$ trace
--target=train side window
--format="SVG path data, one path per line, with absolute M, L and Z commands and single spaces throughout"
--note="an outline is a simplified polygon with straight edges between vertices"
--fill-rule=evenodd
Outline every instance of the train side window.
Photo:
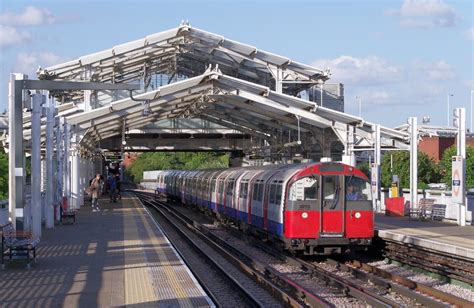
M 275 204 L 276 185 L 272 184 L 270 187 L 269 196 L 269 203 L 274 204 Z
M 259 184 L 258 183 L 254 183 L 253 186 L 253 194 L 252 199 L 256 201 L 258 201 L 259 188 Z
M 248 183 L 242 183 L 240 188 L 239 197 L 242 198 L 246 198 L 247 196 Z
M 264 187 L 263 183 L 260 183 L 259 186 L 258 199 L 256 200 L 261 202 L 263 199 Z
M 217 191 L 216 186 L 216 179 L 213 179 L 212 182 L 212 191 L 215 191 L 213 192 Z
M 275 202 L 277 204 L 281 204 L 282 192 L 282 185 L 276 185 L 276 189 Z

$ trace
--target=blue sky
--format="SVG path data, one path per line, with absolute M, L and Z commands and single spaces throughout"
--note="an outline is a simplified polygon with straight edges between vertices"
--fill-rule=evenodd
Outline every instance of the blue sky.
M 470 94 L 474 89 L 473 56 L 474 52 L 473 1 L 425 0 L 377 1 L 224 1 L 79 1 L 73 0 L 41 1 L 1 0 L 0 5 L 0 112 L 7 107 L 7 81 L 11 72 L 23 72 L 32 76 L 39 65 L 46 67 L 178 26 L 182 20 L 188 20 L 192 26 L 318 67 L 331 69 L 333 75 L 330 81 L 345 83 L 345 96 L 346 112 L 358 115 L 358 95 L 362 102 L 362 116 L 369 121 L 392 127 L 405 123 L 409 116 L 430 116 L 432 125 L 447 125 L 447 95 L 452 92 L 451 107 L 466 107 L 468 120 L 470 116 Z

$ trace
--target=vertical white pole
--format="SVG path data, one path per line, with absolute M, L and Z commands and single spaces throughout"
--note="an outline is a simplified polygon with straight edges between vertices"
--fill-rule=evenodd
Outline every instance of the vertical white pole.
M 63 167 L 64 175 L 65 191 L 65 195 L 67 202 L 68 206 L 71 206 L 72 199 L 71 196 L 71 164 L 70 159 L 71 161 L 70 144 L 70 125 L 65 122 L 64 123 L 64 160 Z
M 380 186 L 381 188 L 380 179 L 380 175 L 381 153 L 381 138 L 380 125 L 376 124 L 374 127 L 375 140 L 374 149 L 374 162 L 372 170 L 372 182 L 376 182 L 371 184 L 374 185 L 373 204 L 375 210 L 380 212 Z
M 45 96 L 40 94 L 34 94 L 33 99 L 31 135 L 32 146 L 31 153 L 31 212 L 28 217 L 31 219 L 31 230 L 34 238 L 41 238 L 41 120 L 42 106 Z
M 458 226 L 466 226 L 466 207 L 465 192 L 466 170 L 465 166 L 466 160 L 466 125 L 465 108 L 456 108 L 455 113 L 457 116 L 459 121 L 458 125 L 457 140 L 457 155 L 462 157 L 463 165 L 464 165 L 461 183 L 460 190 L 462 197 L 462 201 L 459 205 L 458 222 Z
M 410 207 L 414 208 L 418 208 L 417 184 L 417 163 L 418 159 L 417 150 L 417 141 L 418 137 L 417 128 L 417 117 L 409 117 L 410 133 L 410 174 Z
M 46 177 L 47 181 L 46 190 L 46 228 L 53 228 L 54 226 L 53 196 L 54 191 L 53 166 L 53 161 L 54 151 L 53 147 L 54 129 L 54 101 L 51 97 L 48 102 L 46 113 L 47 113 L 46 132 Z
M 63 119 L 60 119 L 58 125 L 56 129 L 56 141 L 57 175 L 57 179 L 56 204 L 57 205 L 56 210 L 55 216 L 59 221 L 59 208 L 62 204 L 63 190 L 63 156 L 64 154 L 62 146 L 63 141 L 62 132 L 63 123 Z
M 77 149 L 75 149 L 71 157 L 71 201 L 70 208 L 73 209 L 78 209 L 79 187 L 79 169 L 80 171 L 79 164 L 79 154 L 77 153 Z
M 23 141 L 23 91 L 15 85 L 16 80 L 27 79 L 27 75 L 17 74 L 11 74 L 10 76 L 8 97 L 9 101 L 9 216 L 14 228 L 16 229 L 17 217 L 17 210 L 24 210 L 24 191 L 25 169 Z

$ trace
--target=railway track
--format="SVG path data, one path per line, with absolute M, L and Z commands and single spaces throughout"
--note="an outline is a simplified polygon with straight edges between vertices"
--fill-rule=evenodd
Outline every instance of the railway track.
M 276 307 L 281 306 L 300 307 L 305 305 L 304 302 L 296 300 L 295 298 L 274 284 L 273 281 L 264 275 L 259 271 L 250 267 L 242 260 L 243 256 L 237 257 L 229 252 L 227 247 L 221 246 L 226 243 L 218 243 L 202 232 L 191 222 L 172 210 L 164 204 L 155 200 L 147 194 L 134 192 L 137 196 L 144 204 L 153 208 L 161 216 L 160 225 L 164 223 L 168 225 L 166 229 L 171 227 L 175 229 L 192 247 L 194 251 L 202 257 L 208 259 L 206 263 L 212 264 L 215 269 L 225 276 L 228 283 L 232 285 L 231 290 L 236 293 L 241 293 L 241 297 L 245 299 L 245 306 L 260 307 Z M 231 302 L 225 293 L 222 297 L 220 290 L 216 292 L 215 285 L 206 285 L 205 278 L 201 275 L 195 274 L 204 286 L 218 306 L 226 306 Z M 323 300 L 316 298 L 310 298 L 311 305 L 315 307 L 326 307 L 331 306 Z M 190 266 L 191 270 L 195 272 L 195 267 Z M 190 258 L 183 257 L 187 263 Z M 239 307 L 239 301 L 234 304 Z M 178 249 L 179 253 L 183 255 L 182 251 Z
M 282 257 L 281 252 L 271 248 L 265 249 L 263 244 L 258 246 L 278 258 L 283 259 L 290 265 L 329 285 L 334 286 L 344 293 L 374 307 L 395 307 L 411 305 L 434 307 L 445 307 L 450 304 L 460 307 L 471 307 L 473 303 L 466 300 L 396 275 L 391 274 L 378 268 L 356 260 L 342 262 L 327 258 L 326 265 L 322 266 L 316 262 L 312 262 L 286 255 Z M 213 234 L 211 230 L 180 213 L 174 213 L 189 226 L 203 233 L 213 241 L 218 243 L 226 252 L 232 252 L 248 267 L 252 268 L 276 285 L 286 291 L 286 296 L 291 297 L 300 304 L 311 306 L 334 306 L 306 289 L 294 281 L 288 276 L 282 275 L 276 270 L 268 265 L 259 263 L 226 243 L 223 239 Z M 347 273 L 350 277 L 343 277 L 334 273 L 334 270 L 325 269 L 324 266 L 330 266 L 338 272 Z M 162 208 L 170 208 L 165 204 L 161 203 Z M 312 296 L 308 301 L 308 295 Z
M 379 247 L 383 250 L 383 254 L 386 258 L 400 262 L 414 267 L 423 269 L 430 272 L 438 274 L 448 280 L 454 279 L 465 283 L 473 287 L 474 285 L 474 264 L 471 260 L 460 258 L 454 256 L 431 251 L 430 250 L 416 247 L 406 244 L 402 244 L 390 241 L 385 241 L 382 243 L 377 243 Z

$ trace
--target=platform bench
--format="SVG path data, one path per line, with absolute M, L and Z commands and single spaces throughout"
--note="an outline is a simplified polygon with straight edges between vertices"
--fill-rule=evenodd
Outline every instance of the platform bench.
M 75 210 L 64 210 L 66 211 L 62 211 L 62 216 L 61 214 L 62 221 L 61 221 L 64 225 L 64 223 L 72 220 L 71 224 L 72 224 L 76 223 L 76 219 L 77 211 Z
M 5 267 L 5 257 L 9 256 L 9 260 L 13 260 L 13 257 L 18 257 L 25 258 L 27 262 L 27 267 L 30 268 L 30 261 L 36 262 L 36 248 L 39 243 L 39 239 L 33 239 L 30 232 L 20 231 L 15 231 L 13 227 L 12 222 L 0 227 L 1 237 L 1 249 L 0 253 L 1 257 L 1 266 L 3 270 Z
M 432 206 L 431 215 L 431 219 L 434 220 L 442 220 L 445 218 L 446 210 L 446 205 L 444 204 L 433 204 Z
M 411 208 L 410 206 L 409 215 L 409 219 L 415 218 L 416 219 L 420 220 L 428 218 L 432 218 L 432 212 L 433 214 L 432 208 L 434 204 L 435 200 L 433 199 L 423 198 L 419 200 L 417 208 Z

